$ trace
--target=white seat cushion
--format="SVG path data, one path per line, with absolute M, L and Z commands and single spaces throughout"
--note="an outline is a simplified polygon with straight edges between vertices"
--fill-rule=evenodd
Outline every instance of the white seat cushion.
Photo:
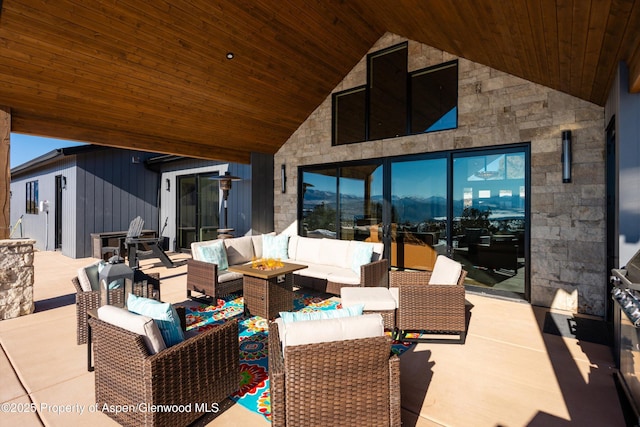
M 227 270 L 218 270 L 218 283 L 222 283 L 242 278 L 242 274 L 234 272 L 231 272 Z
M 442 285 L 456 285 L 460 276 L 462 269 L 462 265 L 458 262 L 451 259 L 443 255 L 438 255 L 434 267 L 433 271 L 430 277 L 429 284 Z
M 384 324 L 381 315 L 376 313 L 332 319 L 311 320 L 285 324 L 281 319 L 277 319 L 280 338 L 283 345 L 283 349 L 288 346 L 300 345 L 356 339 L 380 336 L 384 336 Z
M 133 313 L 125 309 L 110 305 L 106 305 L 98 308 L 98 318 L 106 322 L 142 336 L 148 349 L 150 354 L 155 354 L 165 349 L 166 345 L 162 336 L 159 328 L 155 321 L 150 317 Z
M 395 310 L 397 307 L 397 303 L 389 289 L 384 287 L 345 287 L 340 290 L 341 296 L 341 302 L 343 307 L 356 306 L 364 303 L 364 311 L 384 311 Z

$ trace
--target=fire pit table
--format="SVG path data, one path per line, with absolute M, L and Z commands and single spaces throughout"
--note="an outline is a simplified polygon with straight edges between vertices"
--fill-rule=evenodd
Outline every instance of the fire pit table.
M 251 264 L 231 266 L 227 270 L 243 274 L 243 288 L 245 315 L 256 315 L 268 319 L 272 319 L 278 316 L 280 311 L 291 311 L 293 307 L 293 272 L 308 267 L 305 265 L 282 262 L 278 262 L 270 267 L 263 261 L 256 261 Z

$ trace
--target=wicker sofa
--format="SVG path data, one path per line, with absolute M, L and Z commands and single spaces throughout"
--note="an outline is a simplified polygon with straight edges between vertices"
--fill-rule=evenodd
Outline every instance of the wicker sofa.
M 107 415 L 124 426 L 177 426 L 188 425 L 212 409 L 212 405 L 221 402 L 239 388 L 240 380 L 238 335 L 238 324 L 236 319 L 189 338 L 182 342 L 151 355 L 143 336 L 95 318 L 89 320 L 92 329 L 95 360 L 95 392 L 96 404 Z M 175 405 L 176 410 L 161 411 L 151 410 L 151 405 Z M 127 412 L 122 410 L 133 407 Z
M 294 263 L 305 264 L 307 268 L 294 272 L 294 284 L 299 286 L 339 295 L 341 287 L 352 286 L 379 286 L 388 287 L 388 261 L 382 258 L 383 243 L 375 243 L 281 235 L 277 236 L 271 235 L 286 240 L 281 259 Z M 204 259 L 203 252 L 207 248 L 222 242 L 226 251 L 228 265 L 234 265 L 248 263 L 254 258 L 261 258 L 268 253 L 263 244 L 263 235 L 256 235 L 191 243 L 192 257 L 187 263 L 187 297 L 191 298 L 194 291 L 210 297 L 216 297 L 242 290 L 242 275 L 222 269 L 216 264 Z M 368 259 L 362 262 L 363 256 Z
M 361 338 L 340 339 L 334 333 L 335 341 L 283 346 L 281 340 L 285 337 L 290 343 L 292 331 L 278 319 L 269 325 L 269 369 L 272 423 L 273 427 L 309 425 L 352 426 L 356 425 L 377 426 L 397 426 L 401 425 L 399 357 L 391 354 L 391 342 L 389 337 L 383 335 L 369 336 L 363 334 Z M 320 329 L 324 330 L 327 322 L 343 321 L 347 319 L 297 322 L 309 324 L 308 329 L 315 330 Z M 383 331 L 382 318 L 377 314 L 369 314 L 358 318 L 378 316 L 379 331 Z M 343 330 L 353 332 L 357 327 L 350 323 Z M 308 336 L 317 335 L 312 333 L 304 333 Z M 286 333 L 280 330 L 286 326 Z

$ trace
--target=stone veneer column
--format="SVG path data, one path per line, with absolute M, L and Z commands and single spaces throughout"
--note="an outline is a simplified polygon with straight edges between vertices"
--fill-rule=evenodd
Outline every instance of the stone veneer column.
M 0 240 L 0 320 L 14 318 L 19 316 L 33 313 L 34 309 L 33 293 L 34 275 L 34 240 L 20 239 L 13 239 L 11 240 Z

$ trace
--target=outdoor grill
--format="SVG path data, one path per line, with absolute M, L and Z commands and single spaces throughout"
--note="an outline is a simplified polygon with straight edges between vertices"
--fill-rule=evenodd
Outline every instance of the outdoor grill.
M 636 425 L 640 422 L 640 250 L 631 259 L 624 268 L 611 270 L 611 279 L 613 284 L 612 297 L 614 304 L 614 355 L 618 372 L 619 381 L 626 396 L 635 413 Z

